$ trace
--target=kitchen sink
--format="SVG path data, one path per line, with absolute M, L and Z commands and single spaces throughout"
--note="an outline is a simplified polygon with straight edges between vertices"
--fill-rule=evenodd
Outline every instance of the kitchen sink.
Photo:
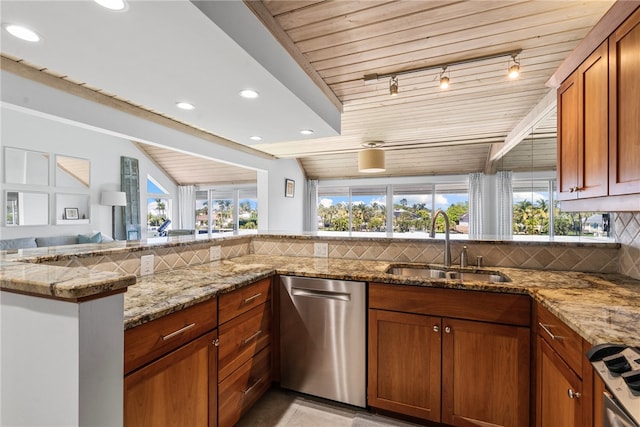
M 500 282 L 510 282 L 509 278 L 496 272 L 468 271 L 462 271 L 448 270 L 426 267 L 392 266 L 384 272 L 388 274 L 413 277 L 418 277 L 435 278 L 466 281 L 480 281 L 493 283 Z
M 437 269 L 433 269 L 426 267 L 391 267 L 385 271 L 388 275 L 389 274 L 404 276 L 413 276 L 433 278 L 445 278 L 446 276 L 444 270 Z

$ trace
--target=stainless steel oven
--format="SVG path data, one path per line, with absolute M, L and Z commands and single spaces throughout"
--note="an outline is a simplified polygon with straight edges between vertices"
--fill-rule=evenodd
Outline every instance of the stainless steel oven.
M 617 403 L 609 393 L 605 392 L 603 395 L 604 409 L 604 414 L 603 427 L 639 427 L 626 413 Z
M 640 349 L 622 345 L 602 344 L 590 349 L 587 355 L 594 368 L 605 384 L 606 390 L 600 402 L 596 401 L 595 405 L 603 405 L 603 427 L 640 427 Z

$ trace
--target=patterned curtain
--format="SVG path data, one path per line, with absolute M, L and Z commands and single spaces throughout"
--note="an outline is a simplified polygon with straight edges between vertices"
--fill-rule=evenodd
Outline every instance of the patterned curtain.
M 469 173 L 469 239 L 481 239 L 483 232 L 483 207 L 482 203 L 483 195 L 483 173 Z
M 194 230 L 195 228 L 195 186 L 191 185 L 187 186 L 178 186 L 178 221 L 179 225 L 175 228 Z
M 307 180 L 305 204 L 304 209 L 305 213 L 304 230 L 306 232 L 312 233 L 316 233 L 318 224 L 317 217 L 317 190 L 318 180 Z
M 503 239 L 510 240 L 513 235 L 512 217 L 513 203 L 512 172 L 510 171 L 499 171 L 497 174 L 495 184 L 496 185 L 495 192 L 497 196 L 497 205 L 496 209 L 497 213 L 497 224 L 498 238 Z

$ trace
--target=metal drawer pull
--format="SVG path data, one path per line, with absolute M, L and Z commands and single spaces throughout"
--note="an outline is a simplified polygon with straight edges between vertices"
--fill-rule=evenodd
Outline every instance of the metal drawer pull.
M 446 326 L 445 329 L 445 333 L 450 334 L 451 332 L 451 328 L 448 326 Z
M 263 331 L 259 330 L 247 338 L 242 341 L 243 345 L 245 345 L 251 341 L 259 336 L 262 332 Z
M 550 336 L 552 340 L 562 340 L 565 338 L 564 337 L 556 335 L 555 335 L 550 331 L 549 327 L 551 327 L 551 325 L 546 325 L 539 322 L 539 326 Z
M 570 399 L 577 399 L 581 397 L 581 394 L 578 392 L 576 392 L 570 388 L 568 390 L 568 395 Z
M 165 341 L 170 339 L 186 331 L 195 326 L 195 322 L 185 326 L 167 335 L 163 336 L 162 335 L 162 340 Z
M 258 293 L 250 297 L 246 298 L 243 300 L 243 304 L 246 304 L 258 298 L 262 295 L 262 293 Z
M 434 325 L 433 327 L 433 331 L 435 332 L 439 332 L 439 327 L 438 325 Z
M 251 392 L 257 385 L 263 381 L 263 378 L 261 377 L 257 379 L 252 385 L 242 392 L 243 394 L 243 396 L 245 396 Z

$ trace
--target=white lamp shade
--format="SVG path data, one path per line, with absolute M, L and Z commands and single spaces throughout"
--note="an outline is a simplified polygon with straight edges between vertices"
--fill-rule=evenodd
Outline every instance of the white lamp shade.
M 126 192 L 110 191 L 105 191 L 101 193 L 101 204 L 109 206 L 126 206 Z
M 385 165 L 385 154 L 383 150 L 378 148 L 370 148 L 362 150 L 358 153 L 358 166 L 359 172 L 368 173 L 374 173 L 383 172 L 386 170 Z

